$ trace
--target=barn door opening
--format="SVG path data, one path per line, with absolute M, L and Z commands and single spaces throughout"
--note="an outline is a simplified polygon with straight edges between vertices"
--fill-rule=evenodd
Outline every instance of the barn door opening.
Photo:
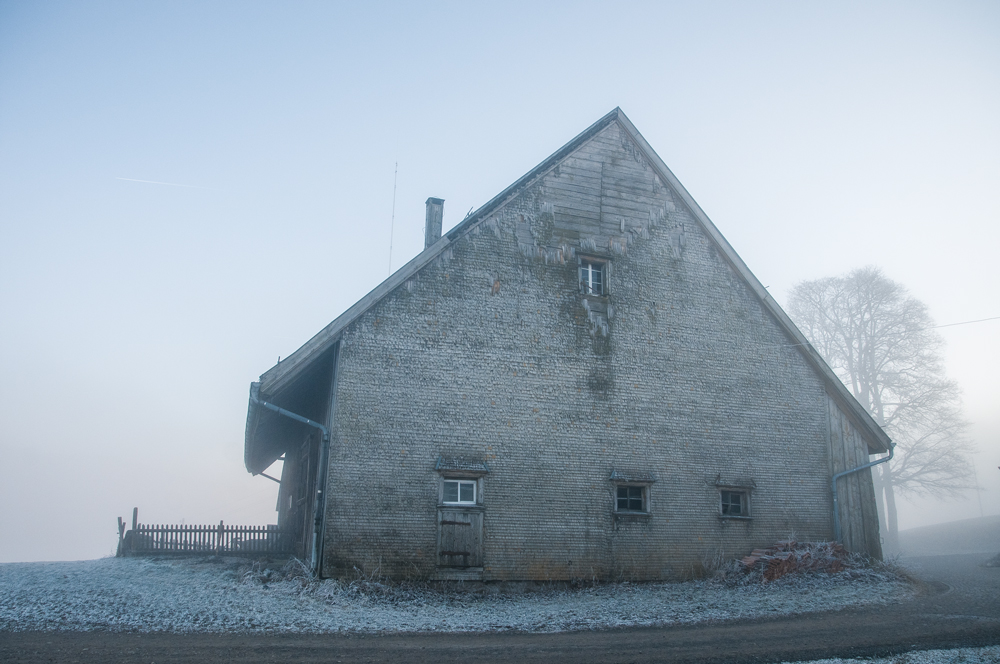
M 481 502 L 481 492 L 482 478 L 456 477 L 444 476 L 441 481 L 440 499 L 437 511 L 437 578 L 475 580 L 482 579 L 483 561 L 483 534 L 484 508 Z

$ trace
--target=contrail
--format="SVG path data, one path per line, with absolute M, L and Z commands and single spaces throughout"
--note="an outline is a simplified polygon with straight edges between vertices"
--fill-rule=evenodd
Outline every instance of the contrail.
M 174 183 L 128 178 L 120 177 L 116 177 L 115 179 L 135 182 L 155 184 L 188 188 L 194 188 L 218 191 L 218 189 L 207 187 Z

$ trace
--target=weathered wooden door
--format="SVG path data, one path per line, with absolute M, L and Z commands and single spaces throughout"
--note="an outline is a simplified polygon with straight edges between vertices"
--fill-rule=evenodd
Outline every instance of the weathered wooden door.
M 438 511 L 438 566 L 449 568 L 481 568 L 483 564 L 483 511 L 481 507 L 462 507 L 458 508 L 440 507 Z
M 295 471 L 292 515 L 290 522 L 296 530 L 296 536 L 298 540 L 298 548 L 302 556 L 306 559 L 311 555 L 312 531 L 314 524 L 315 478 L 318 453 L 318 441 L 316 436 L 310 434 L 303 442 L 298 452 L 298 458 Z

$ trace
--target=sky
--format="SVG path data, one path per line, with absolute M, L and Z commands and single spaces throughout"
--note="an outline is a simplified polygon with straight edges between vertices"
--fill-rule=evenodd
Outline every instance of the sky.
M 993 2 L 390 3 L 0 2 L 0 455 L 0 562 L 86 559 L 114 554 L 118 516 L 148 523 L 274 523 L 277 485 L 243 467 L 243 438 L 249 384 L 423 249 L 424 200 L 444 198 L 446 231 L 614 107 L 619 105 L 780 304 L 795 283 L 874 264 L 911 291 L 941 325 L 1000 316 L 1000 196 L 1000 4 Z M 911 499 L 900 504 L 901 528 L 1000 513 L 1000 320 L 943 327 L 947 373 L 962 386 L 981 490 L 958 500 Z

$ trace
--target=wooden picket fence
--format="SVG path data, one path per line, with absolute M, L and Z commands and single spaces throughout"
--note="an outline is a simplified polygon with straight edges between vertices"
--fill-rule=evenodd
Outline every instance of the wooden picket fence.
M 243 526 L 225 525 L 221 520 L 217 526 L 145 524 L 137 523 L 137 507 L 133 513 L 132 530 L 126 531 L 124 521 L 119 517 L 119 542 L 117 556 L 146 555 L 290 555 L 295 553 L 295 539 L 292 533 L 270 526 Z

